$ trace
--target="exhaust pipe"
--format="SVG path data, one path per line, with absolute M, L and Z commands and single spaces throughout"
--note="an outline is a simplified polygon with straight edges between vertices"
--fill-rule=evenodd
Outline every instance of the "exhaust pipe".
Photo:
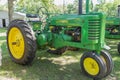
M 78 14 L 81 15 L 82 13 L 82 0 L 79 0 L 78 4 L 79 2 L 78 7 Z
M 89 13 L 89 4 L 90 2 L 89 1 L 91 0 L 86 0 L 86 13 Z

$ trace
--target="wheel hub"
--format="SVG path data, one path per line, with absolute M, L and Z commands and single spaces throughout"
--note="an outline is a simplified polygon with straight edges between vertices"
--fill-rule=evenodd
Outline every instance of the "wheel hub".
M 16 45 L 16 47 L 19 47 L 20 45 L 20 40 L 18 39 L 14 42 L 12 42 L 12 45 Z
M 86 58 L 84 61 L 84 67 L 87 72 L 92 75 L 97 75 L 99 72 L 99 68 L 98 64 L 94 59 L 90 58 Z

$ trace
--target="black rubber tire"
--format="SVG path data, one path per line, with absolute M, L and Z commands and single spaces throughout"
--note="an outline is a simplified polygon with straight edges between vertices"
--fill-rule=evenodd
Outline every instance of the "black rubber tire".
M 13 61 L 19 64 L 25 65 L 30 64 L 33 60 L 34 59 L 37 47 L 36 43 L 36 39 L 34 35 L 30 25 L 28 24 L 26 24 L 28 23 L 22 20 L 14 20 L 11 22 L 10 23 L 8 27 L 7 36 L 7 46 L 11 57 Z M 8 39 L 9 35 L 8 37 L 9 33 L 9 31 L 14 27 L 15 27 L 19 29 L 23 36 L 24 40 L 24 45 L 25 43 L 24 48 L 25 46 L 24 52 L 22 58 L 18 59 L 15 58 L 12 54 L 9 47 Z
M 89 77 L 94 78 L 95 78 L 99 79 L 100 77 L 100 79 L 104 77 L 102 76 L 104 76 L 107 69 L 106 70 L 106 65 L 105 64 L 99 55 L 98 55 L 93 52 L 86 52 L 88 53 L 84 53 L 81 58 L 80 63 L 81 69 L 83 73 Z M 95 75 L 92 75 L 88 73 L 85 69 L 84 64 L 84 60 L 87 58 L 92 58 L 93 59 L 98 63 L 99 67 L 99 73 Z
M 120 55 L 120 42 L 118 45 L 118 52 Z
M 58 55 L 62 55 L 66 50 L 66 47 L 63 47 L 58 49 L 52 50 L 53 49 L 48 49 L 47 52 Z
M 101 51 L 101 55 L 105 60 L 107 62 L 105 62 L 107 69 L 107 70 L 104 76 L 102 77 L 105 77 L 109 75 L 112 71 L 114 66 L 114 63 L 113 63 L 111 55 L 106 51 L 104 50 Z

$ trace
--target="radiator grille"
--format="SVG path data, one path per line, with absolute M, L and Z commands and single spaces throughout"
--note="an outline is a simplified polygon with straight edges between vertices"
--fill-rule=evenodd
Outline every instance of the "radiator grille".
M 88 20 L 88 39 L 91 40 L 98 40 L 100 35 L 100 20 L 99 19 L 96 19 L 92 20 Z

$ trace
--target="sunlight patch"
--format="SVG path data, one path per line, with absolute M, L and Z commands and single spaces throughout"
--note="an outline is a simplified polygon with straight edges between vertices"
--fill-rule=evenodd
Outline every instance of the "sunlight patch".
M 3 80 L 23 80 L 18 78 L 13 78 L 4 76 L 0 76 L 0 79 Z
M 63 65 L 75 63 L 79 62 L 76 58 L 69 56 L 63 56 L 65 57 L 55 58 L 54 58 L 52 62 L 56 64 Z

